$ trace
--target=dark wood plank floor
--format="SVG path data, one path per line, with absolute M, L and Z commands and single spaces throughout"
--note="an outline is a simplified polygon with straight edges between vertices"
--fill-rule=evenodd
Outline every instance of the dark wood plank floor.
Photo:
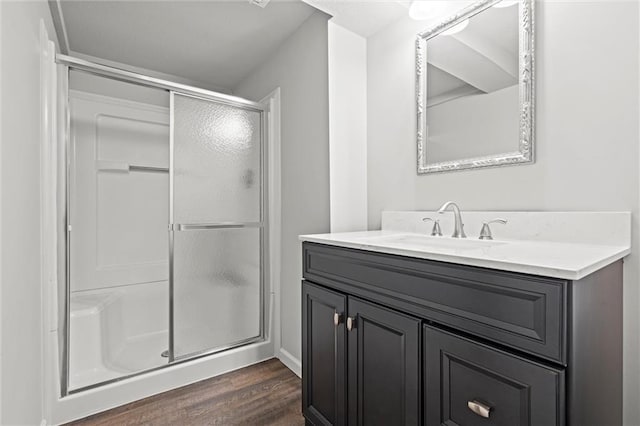
M 242 369 L 138 401 L 71 423 L 73 425 L 257 425 L 305 425 L 301 412 L 301 380 L 283 365 L 279 360 L 273 359 Z

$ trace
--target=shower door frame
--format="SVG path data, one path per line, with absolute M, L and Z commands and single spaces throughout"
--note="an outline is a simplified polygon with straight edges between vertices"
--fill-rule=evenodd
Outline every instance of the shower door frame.
M 62 217 L 64 224 L 64 266 L 64 290 L 63 305 L 59 312 L 59 320 L 63 327 L 62 342 L 58 351 L 61 357 L 60 370 L 60 396 L 64 397 L 191 361 L 232 349 L 264 341 L 270 338 L 271 330 L 267 330 L 267 314 L 274 314 L 266 309 L 267 294 L 272 292 L 270 247 L 269 236 L 271 226 L 269 215 L 269 132 L 267 116 L 269 105 L 180 83 L 173 82 L 61 54 L 55 54 L 55 63 L 64 67 L 62 72 L 64 98 L 62 104 L 64 139 L 61 144 L 64 148 L 64 199 Z M 260 158 L 260 221 L 257 227 L 260 229 L 260 335 L 221 347 L 205 350 L 177 358 L 174 357 L 174 291 L 173 274 L 174 238 L 173 211 L 174 121 L 173 101 L 170 105 L 170 140 L 169 191 L 168 195 L 169 205 L 168 241 L 169 259 L 169 315 L 168 344 L 170 357 L 166 365 L 146 369 L 119 377 L 74 389 L 69 389 L 70 359 L 70 350 L 71 246 L 71 171 L 73 167 L 70 151 L 71 141 L 71 119 L 69 99 L 69 70 L 76 70 L 120 81 L 167 91 L 172 102 L 174 93 L 188 96 L 260 113 L 260 133 L 261 137 Z
M 268 178 L 266 112 L 264 105 L 258 104 L 263 108 L 256 108 L 247 106 L 238 108 L 260 113 L 260 213 L 260 222 L 225 222 L 201 224 L 176 224 L 174 215 L 175 181 L 175 108 L 175 94 L 199 100 L 210 101 L 215 101 L 199 95 L 185 94 L 171 89 L 170 93 L 170 138 L 169 161 L 169 293 L 170 300 L 169 305 L 169 365 L 179 362 L 213 354 L 237 347 L 265 340 L 265 283 L 268 278 L 268 262 L 264 262 L 268 257 L 268 204 L 267 193 L 265 189 Z M 260 292 L 259 335 L 213 348 L 206 349 L 176 357 L 175 350 L 175 279 L 174 272 L 175 232 L 193 230 L 249 229 L 260 229 Z

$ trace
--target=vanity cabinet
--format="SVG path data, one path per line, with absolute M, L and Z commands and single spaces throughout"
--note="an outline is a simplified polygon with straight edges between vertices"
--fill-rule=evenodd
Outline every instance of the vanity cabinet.
M 577 281 L 545 277 L 481 268 L 313 243 L 303 242 L 303 413 L 308 424 L 319 425 L 544 425 L 616 425 L 622 423 L 622 262 L 618 261 Z
M 347 304 L 347 296 L 309 283 L 304 281 L 302 291 L 302 323 L 303 333 L 302 356 L 304 361 L 302 366 L 303 384 L 302 396 L 305 418 L 314 425 L 345 425 L 347 412 L 346 399 L 347 383 L 346 352 L 346 328 L 342 325 Z
M 391 425 L 419 425 L 421 420 L 421 320 L 354 297 L 343 295 L 307 282 L 303 282 L 303 378 L 303 404 L 306 418 L 314 425 L 370 424 Z
M 348 339 L 348 397 L 348 425 L 419 425 L 421 420 L 420 382 L 421 374 L 421 320 L 354 297 L 348 297 L 348 304 Z
M 470 425 L 557 425 L 564 423 L 564 369 L 549 367 L 490 347 L 439 329 L 424 325 L 424 388 L 425 424 Z

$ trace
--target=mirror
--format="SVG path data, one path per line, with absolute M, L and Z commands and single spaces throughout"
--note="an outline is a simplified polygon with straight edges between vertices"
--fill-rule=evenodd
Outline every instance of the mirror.
M 491 167 L 534 162 L 534 87 L 533 72 L 534 58 L 533 9 L 532 0 L 482 0 L 418 34 L 416 46 L 418 174 L 434 173 L 482 167 Z

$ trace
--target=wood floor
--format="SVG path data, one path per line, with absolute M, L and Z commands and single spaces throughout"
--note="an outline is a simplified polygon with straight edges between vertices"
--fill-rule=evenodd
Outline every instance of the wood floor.
M 283 365 L 279 360 L 273 359 L 252 366 L 151 397 L 71 423 L 73 425 L 167 425 L 177 426 L 197 425 L 305 425 L 301 412 L 301 380 Z

